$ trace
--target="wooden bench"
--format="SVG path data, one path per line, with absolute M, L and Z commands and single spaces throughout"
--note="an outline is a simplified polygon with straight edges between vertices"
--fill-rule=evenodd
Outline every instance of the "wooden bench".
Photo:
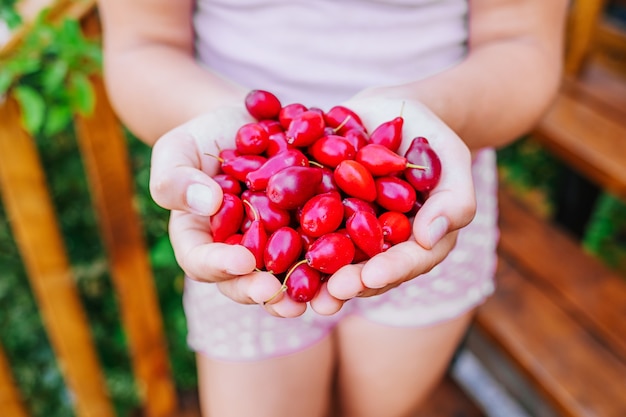
M 626 80 L 624 62 L 610 62 L 611 57 L 626 57 L 626 35 L 606 26 L 602 19 L 595 28 L 587 22 L 586 41 L 587 55 L 576 52 L 576 64 L 569 61 L 562 88 L 551 109 L 531 135 L 568 167 L 567 176 L 575 176 L 576 199 L 562 201 L 556 219 L 542 217 L 519 201 L 503 185 L 500 194 L 500 219 L 501 235 L 496 293 L 479 310 L 466 345 L 532 416 L 592 416 L 613 417 L 626 416 L 626 278 L 611 270 L 582 248 L 579 238 L 582 228 L 580 211 L 589 211 L 592 202 L 581 201 L 590 194 L 580 190 L 581 185 L 612 193 L 626 201 Z M 619 34 L 622 42 L 612 42 Z M 606 47 L 614 51 L 606 56 Z

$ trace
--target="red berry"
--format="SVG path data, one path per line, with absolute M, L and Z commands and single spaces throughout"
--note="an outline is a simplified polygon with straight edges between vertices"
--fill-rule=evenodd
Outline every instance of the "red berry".
M 236 195 L 240 195 L 242 191 L 242 187 L 240 182 L 235 178 L 231 175 L 225 174 L 216 174 L 213 178 L 220 186 L 225 194 L 226 193 Z
M 210 221 L 210 225 L 211 231 L 214 241 L 219 242 L 223 242 L 230 236 L 236 233 L 239 229 L 244 216 L 244 210 L 242 200 L 237 196 L 232 194 L 224 193 L 222 204 L 216 213 L 211 216 Z
M 369 212 L 360 211 L 355 213 L 346 221 L 346 229 L 348 233 L 355 245 L 366 253 L 368 257 L 372 257 L 383 251 L 383 231 L 375 215 Z
M 411 222 L 405 214 L 393 211 L 388 211 L 381 214 L 378 219 L 382 229 L 385 242 L 386 241 L 393 245 L 406 241 L 410 238 L 412 231 Z
M 300 224 L 304 233 L 314 237 L 318 237 L 328 233 L 334 232 L 340 226 L 343 221 L 343 215 L 344 211 L 342 203 L 338 193 L 330 192 L 331 193 L 318 194 L 307 201 L 302 208 L 300 216 Z
M 438 184 L 441 174 L 441 162 L 438 156 L 432 148 L 426 138 L 422 137 L 415 137 L 411 143 L 405 154 L 405 156 L 410 163 L 424 167 L 423 169 L 407 168 L 404 173 L 405 177 L 416 190 L 420 192 L 427 192 L 433 189 Z
M 258 120 L 269 119 L 277 119 L 282 106 L 278 98 L 273 93 L 262 90 L 252 90 L 245 96 L 245 106 L 249 113 Z
M 354 257 L 355 252 L 355 248 L 353 243 L 349 237 L 342 233 L 334 232 L 322 236 L 315 240 L 306 253 L 305 258 L 309 266 L 321 272 L 330 274 L 334 273 L 342 267 L 351 263 Z
M 264 152 L 268 145 L 269 141 L 269 136 L 267 131 L 259 123 L 249 123 L 240 127 L 236 133 L 235 138 L 236 149 L 241 155 L 248 154 L 259 155 Z
M 344 106 L 339 105 L 331 108 L 324 116 L 326 124 L 334 129 L 334 133 L 343 135 L 348 131 L 354 129 L 366 132 L 366 130 L 359 116 L 352 110 Z
M 307 107 L 302 104 L 298 103 L 292 103 L 285 106 L 280 110 L 279 117 L 279 121 L 284 130 L 287 130 L 293 118 L 297 115 L 303 112 L 308 110 Z
M 319 112 L 308 110 L 294 116 L 285 132 L 288 144 L 298 147 L 305 147 L 310 145 L 324 135 L 324 130 L 325 126 L 323 117 Z
M 263 257 L 268 237 L 267 238 L 267 233 L 261 222 L 259 217 L 256 214 L 250 225 L 244 233 L 241 239 L 240 244 L 248 249 L 254 255 L 256 262 L 256 269 L 263 269 L 264 265 L 264 257 Z
M 384 146 L 394 152 L 398 150 L 402 142 L 402 129 L 404 120 L 400 115 L 392 120 L 381 124 L 370 134 L 369 143 L 379 144 Z
M 406 181 L 396 177 L 388 176 L 384 177 L 378 177 L 375 181 L 377 197 L 375 202 L 388 211 L 397 211 L 405 213 L 413 209 L 417 197 L 415 189 Z
M 268 198 L 279 207 L 288 210 L 296 209 L 304 204 L 307 200 L 313 196 L 322 179 L 322 174 L 319 169 L 311 167 L 293 166 L 284 169 L 276 173 L 269 179 L 266 191 Z
M 333 168 L 337 166 L 342 160 L 355 159 L 356 151 L 353 145 L 341 136 L 335 135 L 326 135 L 317 140 L 308 148 L 308 152 L 315 161 L 323 165 Z
M 299 263 L 294 266 L 287 275 L 284 282 L 288 296 L 298 302 L 307 302 L 312 300 L 318 292 L 322 282 L 323 274 L 319 271 L 311 267 L 305 263 Z
M 281 227 L 270 235 L 265 247 L 264 260 L 265 268 L 270 272 L 274 274 L 279 274 L 287 271 L 298 259 L 302 252 L 303 246 L 300 234 L 290 227 Z
M 350 196 L 359 198 L 363 200 L 371 202 L 376 199 L 376 187 L 372 175 L 363 165 L 356 161 L 352 160 L 344 160 L 334 169 L 334 179 L 337 185 L 342 191 Z

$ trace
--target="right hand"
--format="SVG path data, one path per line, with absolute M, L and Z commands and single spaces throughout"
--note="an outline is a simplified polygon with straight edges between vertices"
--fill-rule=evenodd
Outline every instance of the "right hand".
M 262 304 L 271 315 L 283 317 L 295 317 L 303 314 L 307 307 L 306 303 L 297 303 L 284 294 L 271 298 L 281 287 L 281 283 L 271 273 L 255 271 L 255 259 L 251 252 L 242 246 L 213 242 L 210 229 L 210 216 L 219 209 L 223 196 L 221 188 L 212 178 L 219 171 L 219 161 L 211 155 L 218 155 L 220 149 L 234 148 L 235 133 L 240 126 L 253 120 L 242 105 L 241 107 L 225 107 L 198 117 L 163 135 L 154 145 L 151 162 L 150 191 L 155 203 L 171 211 L 169 226 L 170 239 L 178 264 L 189 278 L 199 281 L 215 283 L 223 294 L 237 302 L 244 304 Z M 344 303 L 329 295 L 325 285 L 316 298 L 314 304 L 327 314 L 338 311 Z

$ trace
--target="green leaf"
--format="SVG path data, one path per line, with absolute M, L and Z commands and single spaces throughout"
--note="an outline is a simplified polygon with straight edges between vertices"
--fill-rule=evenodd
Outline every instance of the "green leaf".
M 38 132 L 40 130 L 44 120 L 45 114 L 45 102 L 42 96 L 33 88 L 25 85 L 19 85 L 13 91 L 15 97 L 20 105 L 22 112 L 22 122 L 27 131 L 33 134 Z
M 5 94 L 13 82 L 14 78 L 14 73 L 10 69 L 5 66 L 0 66 L 0 95 Z
M 50 93 L 54 91 L 59 89 L 64 88 L 64 81 L 66 76 L 68 72 L 68 66 L 66 62 L 60 60 L 52 62 L 48 67 L 45 67 L 41 74 L 41 80 L 43 88 L 46 93 Z
M 49 108 L 43 129 L 43 133 L 47 136 L 53 136 L 61 132 L 68 126 L 72 119 L 72 114 L 70 109 L 66 106 L 60 105 L 62 106 L 53 106 Z
M 88 115 L 93 112 L 95 104 L 95 93 L 87 75 L 80 73 L 73 73 L 70 77 L 68 86 L 71 104 L 74 109 L 81 115 Z
M 22 23 L 22 19 L 20 15 L 16 11 L 13 7 L 13 5 L 8 6 L 3 4 L 0 8 L 0 20 L 5 21 L 9 29 L 13 29 L 17 27 Z

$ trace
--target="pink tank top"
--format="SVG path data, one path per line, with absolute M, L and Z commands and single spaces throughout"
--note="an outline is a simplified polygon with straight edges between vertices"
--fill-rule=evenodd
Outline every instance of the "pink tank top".
M 458 62 L 466 53 L 468 4 L 465 0 L 198 0 L 194 17 L 198 58 L 204 64 L 247 87 L 267 89 L 276 93 L 284 103 L 299 102 L 306 105 L 326 108 L 340 103 L 366 87 L 400 83 L 436 73 Z

